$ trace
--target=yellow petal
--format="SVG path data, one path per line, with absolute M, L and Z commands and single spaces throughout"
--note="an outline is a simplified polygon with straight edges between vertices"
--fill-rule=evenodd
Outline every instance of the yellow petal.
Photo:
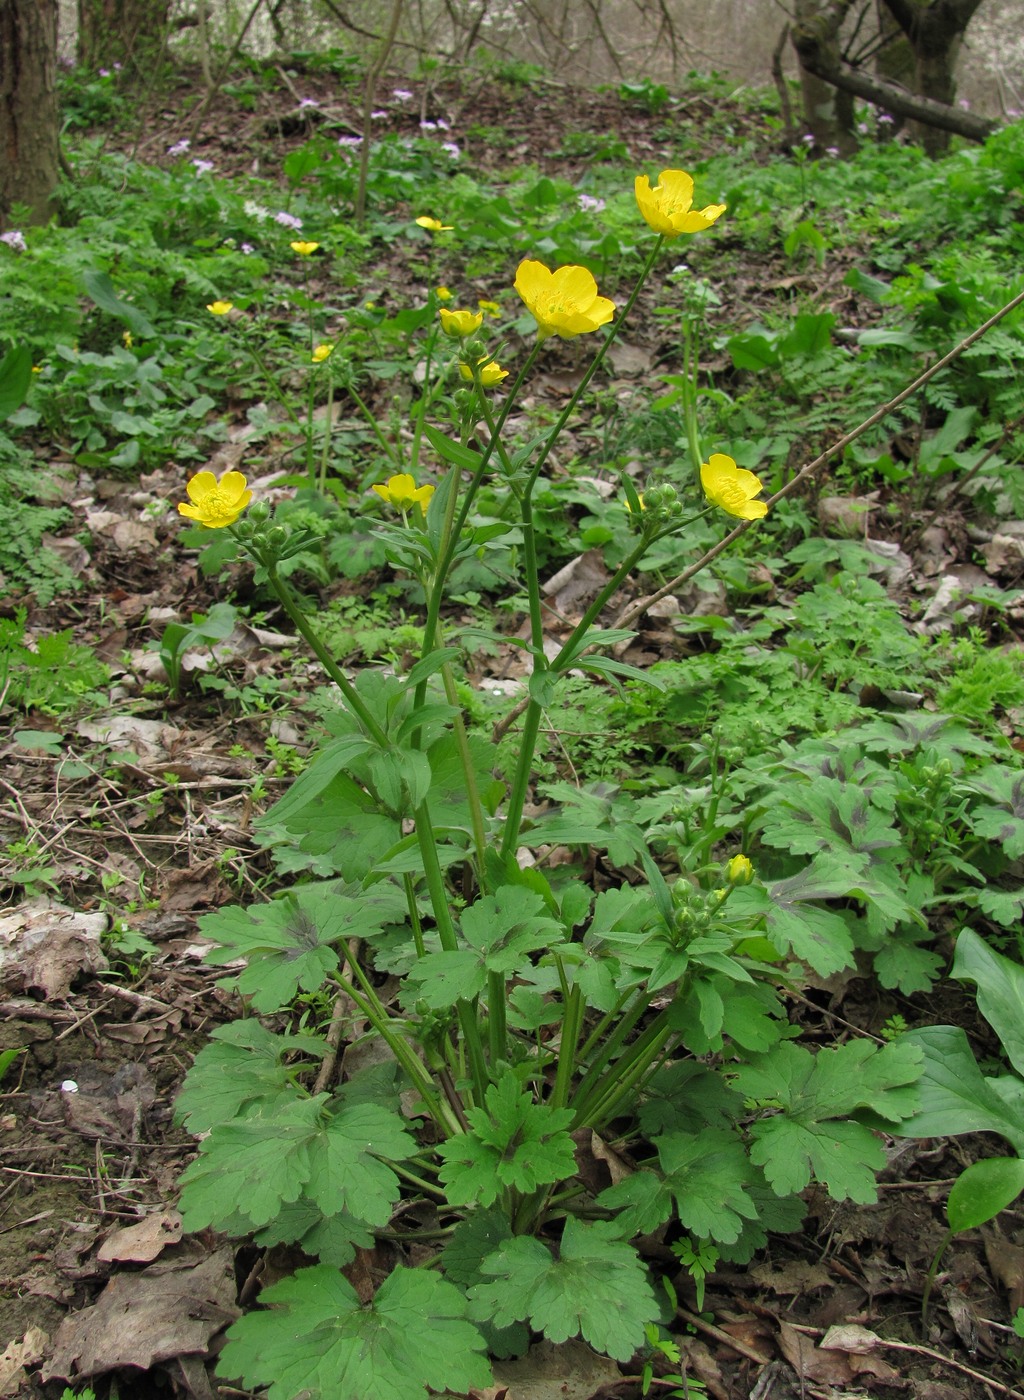
M 191 501 L 199 505 L 204 498 L 217 488 L 217 477 L 208 470 L 200 470 L 187 482 L 186 491 Z

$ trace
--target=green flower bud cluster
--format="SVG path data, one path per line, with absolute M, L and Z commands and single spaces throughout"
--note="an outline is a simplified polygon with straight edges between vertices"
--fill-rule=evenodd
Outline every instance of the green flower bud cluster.
M 642 495 L 646 521 L 655 522 L 660 526 L 682 517 L 684 513 L 684 507 L 674 486 L 668 483 L 663 483 L 647 487 Z
M 714 913 L 720 903 L 720 896 L 700 889 L 693 885 L 686 878 L 681 878 L 671 887 L 672 899 L 675 909 L 675 927 L 680 943 L 685 946 L 695 939 L 710 933 L 714 925 Z

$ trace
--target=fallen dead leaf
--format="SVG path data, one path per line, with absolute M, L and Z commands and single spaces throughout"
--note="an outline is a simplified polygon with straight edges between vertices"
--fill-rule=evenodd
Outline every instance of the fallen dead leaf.
M 180 1216 L 175 1210 L 153 1212 L 135 1225 L 113 1230 L 97 1251 L 97 1258 L 103 1262 L 121 1262 L 148 1263 L 158 1257 L 167 1246 L 178 1243 L 182 1236 L 182 1222 Z
M 824 1266 L 809 1261 L 793 1260 L 776 1270 L 765 1264 L 753 1265 L 748 1272 L 760 1286 L 780 1295 L 801 1295 L 814 1289 L 830 1286 L 833 1278 Z
M 492 1369 L 496 1381 L 507 1386 L 507 1400 L 590 1400 L 599 1387 L 621 1380 L 621 1373 L 617 1364 L 608 1357 L 598 1355 L 584 1342 L 575 1339 L 559 1345 L 544 1340 L 530 1348 L 525 1356 L 516 1360 L 495 1362 Z
M 67 997 L 74 979 L 82 974 L 105 970 L 109 965 L 100 947 L 100 937 L 109 924 L 104 913 L 78 913 L 63 905 L 47 899 L 37 899 L 25 903 L 0 915 L 0 982 L 11 988 L 41 991 L 47 1001 Z
M 49 1343 L 49 1338 L 40 1328 L 30 1327 L 21 1340 L 12 1340 L 0 1356 L 0 1397 L 16 1396 L 26 1378 L 24 1367 L 36 1365 L 42 1358 Z
M 818 1346 L 812 1339 L 780 1318 L 779 1346 L 787 1360 L 802 1380 L 840 1386 L 851 1385 L 859 1375 L 867 1373 L 882 1381 L 898 1382 L 900 1374 L 881 1357 L 873 1354 L 875 1347 L 881 1344 L 879 1339 L 866 1329 L 855 1325 L 832 1327 Z
M 191 1254 L 174 1261 L 157 1263 L 139 1272 L 114 1276 L 93 1306 L 64 1318 L 54 1340 L 53 1354 L 41 1371 L 43 1381 L 87 1379 L 127 1366 L 146 1372 L 158 1363 L 185 1355 L 208 1355 L 212 1338 L 241 1314 L 235 1302 L 234 1249 L 226 1248 L 204 1255 Z
M 1009 1310 L 1012 1316 L 1024 1303 L 1024 1248 L 985 1230 L 983 1237 L 986 1258 L 992 1274 L 1007 1291 Z

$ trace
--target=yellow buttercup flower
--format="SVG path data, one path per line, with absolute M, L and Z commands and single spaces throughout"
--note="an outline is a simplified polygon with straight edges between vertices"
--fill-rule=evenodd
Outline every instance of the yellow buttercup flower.
M 502 369 L 498 363 L 484 359 L 477 363 L 480 381 L 483 387 L 493 387 L 509 375 L 509 371 Z M 459 365 L 459 372 L 462 378 L 468 382 L 473 382 L 474 378 L 472 366 L 462 361 Z
M 313 349 L 311 357 L 312 363 L 319 364 L 329 358 L 333 351 L 334 345 L 327 343 L 320 343 Z
M 496 316 L 500 315 L 500 305 L 492 300 L 482 299 L 478 299 L 478 307 L 482 312 Z
M 574 265 L 565 265 L 552 272 L 540 262 L 527 259 L 520 264 L 515 278 L 515 288 L 538 324 L 538 335 L 541 340 L 553 335 L 566 339 L 597 330 L 612 319 L 616 307 L 610 299 L 598 295 L 596 280 L 586 268 Z
M 133 338 L 130 330 L 125 330 L 122 334 L 122 340 L 125 347 L 129 349 L 133 347 Z
M 419 226 L 431 232 L 452 231 L 454 226 L 445 225 L 439 220 L 426 215 L 415 218 L 415 223 Z
M 392 475 L 384 485 L 374 484 L 371 489 L 385 502 L 404 512 L 416 504 L 425 512 L 435 489 L 432 485 L 425 485 L 417 488 L 413 476 L 407 473 Z
M 296 254 L 302 257 L 310 256 L 317 251 L 320 246 L 318 242 L 310 241 L 292 241 L 289 246 Z
M 475 333 L 481 325 L 483 320 L 483 312 L 453 311 L 441 306 L 439 313 L 443 330 L 446 335 L 454 339 L 464 339 Z
M 445 302 L 449 301 L 453 298 L 453 294 L 448 287 L 443 285 L 435 288 L 435 294 L 439 300 Z
M 639 493 L 638 498 L 641 512 L 645 511 L 646 509 L 644 493 Z M 633 510 L 628 498 L 627 498 L 625 502 L 626 511 L 632 514 Z
M 707 229 L 726 211 L 726 205 L 708 205 L 702 210 L 692 209 L 694 180 L 687 172 L 676 170 L 661 171 L 658 185 L 652 188 L 647 175 L 636 176 L 635 193 L 641 214 L 651 228 L 671 240 L 682 234 L 691 234 Z
M 731 457 L 722 453 L 714 453 L 700 468 L 701 482 L 705 495 L 710 502 L 734 516 L 749 520 L 761 518 L 767 514 L 767 504 L 754 498 L 762 489 L 762 483 L 754 473 L 739 467 Z
M 233 303 L 225 300 L 218 300 L 206 305 L 206 309 L 212 314 L 216 316 L 226 316 L 233 308 Z
M 754 879 L 754 870 L 751 860 L 743 853 L 733 856 L 727 865 L 727 878 L 731 884 L 748 884 Z
M 222 528 L 232 524 L 252 500 L 252 491 L 247 489 L 246 478 L 241 473 L 231 470 L 225 472 L 219 479 L 210 471 L 204 470 L 195 474 L 187 484 L 186 488 L 191 504 L 179 503 L 178 512 L 208 528 Z

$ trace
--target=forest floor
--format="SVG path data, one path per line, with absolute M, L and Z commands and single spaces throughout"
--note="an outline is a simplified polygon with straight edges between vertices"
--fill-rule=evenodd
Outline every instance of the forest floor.
M 197 936 L 197 917 L 260 887 L 270 865 L 251 833 L 252 816 L 287 787 L 289 753 L 302 755 L 309 722 L 305 714 L 247 713 L 188 684 L 181 700 L 141 695 L 157 664 L 152 646 L 166 622 L 206 610 L 244 580 L 205 580 L 180 540 L 176 512 L 186 473 L 173 463 L 135 483 L 85 477 L 55 453 L 52 463 L 63 492 L 91 529 L 88 550 L 70 536 L 62 546 L 86 580 L 84 588 L 28 615 L 32 630 L 69 629 L 119 674 L 110 709 L 66 722 L 30 713 L 0 745 L 0 835 L 35 852 L 17 875 L 9 860 L 0 916 L 1 1048 L 24 1049 L 8 1070 L 0 1096 L 0 1396 L 60 1398 L 65 1381 L 122 1400 L 245 1395 L 215 1379 L 212 1366 L 223 1327 L 254 1298 L 258 1263 L 265 1279 L 290 1264 L 209 1234 L 184 1238 L 174 1208 L 177 1178 L 194 1153 L 194 1142 L 171 1121 L 175 1093 L 193 1055 L 233 1005 Z M 957 1238 L 943 1256 L 922 1328 L 925 1277 L 945 1234 L 943 1201 L 976 1144 L 961 1140 L 890 1143 L 877 1205 L 838 1205 L 813 1194 L 804 1232 L 775 1241 L 748 1267 L 714 1273 L 699 1318 L 691 1295 L 688 1330 L 681 1337 L 690 1373 L 718 1400 L 870 1396 L 941 1400 L 1024 1395 L 1024 1348 L 1007 1323 L 1024 1301 L 1024 1216 L 1011 1208 L 995 1226 Z M 521 103 L 480 84 L 434 93 L 467 160 L 482 171 L 528 160 L 575 179 L 586 161 L 564 155 L 568 132 L 615 132 L 640 169 L 658 170 L 674 157 L 652 134 L 652 119 L 617 96 L 539 86 Z M 284 150 L 304 140 L 311 117 L 297 115 L 294 75 L 246 111 L 226 99 L 212 109 L 191 149 L 225 174 L 276 167 Z M 639 1376 L 574 1345 L 511 1366 L 489 1398 L 538 1399 L 640 1396 Z M 845 1024 L 874 1027 L 904 1004 L 853 976 L 791 1007 L 810 1041 Z M 283 673 L 296 690 L 318 683 L 316 667 L 298 668 L 279 618 L 235 631 L 224 668 L 240 686 Z M 146 115 L 139 140 L 108 140 L 156 163 L 189 130 L 194 91 L 185 84 Z M 697 96 L 687 113 L 711 146 L 752 135 L 772 157 L 775 136 L 746 110 Z M 916 579 L 937 578 L 933 551 L 942 550 L 942 573 L 980 571 L 962 520 L 942 519 L 942 545 L 926 532 L 911 561 Z M 752 311 L 790 269 L 759 262 L 742 267 L 723 294 Z M 976 1043 L 992 1044 L 972 1000 L 946 983 L 929 1006 L 932 1018 L 962 1024 Z M 860 313 L 843 286 L 841 254 L 811 290 L 849 322 Z M 357 132 L 357 106 L 314 75 L 302 75 L 302 93 L 347 111 Z M 377 277 L 398 287 L 408 280 L 401 243 L 382 250 Z M 631 344 L 647 363 L 657 362 L 659 332 L 641 323 Z M 649 656 L 668 644 L 652 621 L 639 640 Z M 466 132 L 503 128 L 501 151 Z M 132 950 L 133 934 L 156 946 L 153 957 Z

